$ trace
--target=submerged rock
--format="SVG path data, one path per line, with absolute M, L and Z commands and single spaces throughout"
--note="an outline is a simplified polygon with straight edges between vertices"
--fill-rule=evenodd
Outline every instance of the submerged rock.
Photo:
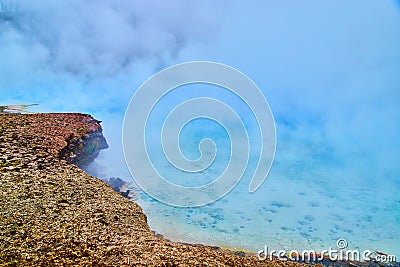
M 133 192 L 138 190 L 137 189 L 131 186 L 129 183 L 118 177 L 112 177 L 108 179 L 103 179 L 104 183 L 105 182 L 112 187 L 115 191 L 119 193 L 126 198 L 132 200 L 136 200 L 137 198 L 136 194 Z
M 111 177 L 111 178 L 104 180 L 104 181 L 112 187 L 115 191 L 120 192 L 122 191 L 126 184 L 126 182 L 120 178 L 118 177 Z

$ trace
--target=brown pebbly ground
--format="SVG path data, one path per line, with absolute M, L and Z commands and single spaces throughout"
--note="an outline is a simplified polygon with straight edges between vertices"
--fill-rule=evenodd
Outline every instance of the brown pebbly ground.
M 300 266 L 300 264 L 276 260 L 261 262 L 254 256 L 240 257 L 229 251 L 205 246 L 174 243 L 153 234 L 148 226 L 146 216 L 140 207 L 114 191 L 107 184 L 96 178 L 89 175 L 70 162 L 78 163 L 106 146 L 100 124 L 89 115 L 77 114 L 0 114 L 0 266 Z

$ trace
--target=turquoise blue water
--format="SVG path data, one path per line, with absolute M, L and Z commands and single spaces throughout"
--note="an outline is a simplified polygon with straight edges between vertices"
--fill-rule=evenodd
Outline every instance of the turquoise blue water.
M 321 159 L 304 158 L 302 162 L 295 162 L 293 166 L 285 154 L 285 143 L 278 143 L 276 160 L 269 176 L 261 188 L 255 193 L 249 194 L 247 190 L 250 179 L 249 175 L 245 176 L 236 188 L 223 198 L 213 204 L 197 208 L 178 208 L 169 206 L 156 201 L 144 193 L 139 194 L 138 202 L 148 216 L 150 226 L 169 239 L 176 241 L 208 244 L 257 251 L 267 246 L 276 249 L 313 249 L 319 251 L 331 247 L 336 249 L 336 241 L 341 238 L 346 238 L 350 249 L 381 251 L 399 256 L 400 240 L 400 200 L 398 194 L 399 184 L 395 181 L 390 181 L 380 177 L 373 181 L 374 177 L 356 177 L 352 179 L 354 174 L 349 169 L 345 170 L 321 163 Z M 216 174 L 213 169 L 201 174 L 204 181 L 211 181 Z M 182 177 L 177 177 L 175 172 L 171 172 L 174 182 L 181 181 Z M 169 168 L 165 168 L 164 173 L 168 174 Z M 216 165 L 225 163 L 216 161 Z
M 373 139 L 365 143 L 366 135 L 341 137 L 341 129 L 333 129 L 322 120 L 300 121 L 289 123 L 281 118 L 276 118 L 277 144 L 276 155 L 270 173 L 262 186 L 254 193 L 248 193 L 248 187 L 258 161 L 260 138 L 254 119 L 247 108 L 237 99 L 222 94 L 218 97 L 223 97 L 243 115 L 250 141 L 251 151 L 250 160 L 243 178 L 231 192 L 221 199 L 209 205 L 193 208 L 177 208 L 159 202 L 140 190 L 137 202 L 147 215 L 150 227 L 167 238 L 178 242 L 200 243 L 256 252 L 267 246 L 271 249 L 299 250 L 308 249 L 319 251 L 331 248 L 336 249 L 336 241 L 343 238 L 347 240 L 349 249 L 380 251 L 400 257 L 400 174 L 396 162 L 395 143 L 392 149 L 386 143 Z M 197 119 L 182 128 L 179 142 L 182 153 L 191 161 L 201 156 L 197 146 L 203 138 L 211 138 L 217 144 L 217 156 L 212 165 L 201 173 L 186 173 L 178 170 L 169 164 L 163 153 L 159 134 L 167 113 L 160 113 L 161 108 L 169 110 L 185 98 L 168 96 L 165 103 L 150 116 L 149 120 L 147 146 L 150 158 L 159 172 L 171 182 L 184 186 L 197 186 L 209 183 L 217 178 L 229 163 L 230 143 L 228 134 L 221 125 L 206 119 Z M 104 174 L 122 177 L 125 181 L 133 182 L 123 162 L 123 157 L 114 146 L 121 140 L 113 135 L 108 136 L 113 124 L 104 121 L 104 130 L 110 144 L 110 149 L 103 151 L 93 165 L 107 167 Z M 202 94 L 207 94 L 207 90 L 201 90 Z
M 399 256 L 400 210 L 400 201 L 398 193 L 399 185 L 397 181 L 380 177 L 356 177 L 357 170 L 339 168 L 333 164 L 323 164 L 324 159 L 309 156 L 297 157 L 293 160 L 287 144 L 282 141 L 277 143 L 277 154 L 270 174 L 259 190 L 252 194 L 247 191 L 251 175 L 249 171 L 236 188 L 223 198 L 209 205 L 196 208 L 179 208 L 166 205 L 155 200 L 143 192 L 139 192 L 137 202 L 148 216 L 148 220 L 150 227 L 173 241 L 208 244 L 256 252 L 266 245 L 273 249 L 312 249 L 319 251 L 331 247 L 336 249 L 336 241 L 340 238 L 346 238 L 350 249 L 381 251 Z M 191 177 L 178 172 L 160 158 L 161 173 L 175 183 L 187 186 L 206 184 L 216 178 L 227 162 L 227 156 L 223 154 L 228 152 L 226 141 L 222 141 L 223 146 L 217 152 L 223 155 L 217 158 L 213 167 Z M 186 156 L 193 159 L 199 155 L 192 142 L 186 142 Z M 197 141 L 202 135 L 197 133 L 192 139 Z M 254 159 L 248 166 L 255 167 Z M 219 131 L 218 127 L 212 126 L 212 130 Z M 302 149 L 310 151 L 305 145 Z M 220 139 L 224 139 L 223 130 Z
M 124 111 L 135 90 L 158 69 L 172 64 L 197 59 L 218 61 L 240 69 L 258 84 L 269 101 L 276 120 L 277 145 L 276 156 L 269 176 L 257 192 L 249 194 L 247 189 L 257 163 L 261 142 L 251 110 L 239 99 L 222 91 L 214 94 L 215 88 L 193 87 L 191 91 L 168 95 L 155 108 L 151 120 L 147 145 L 153 161 L 161 174 L 174 183 L 189 186 L 205 184 L 215 179 L 229 164 L 230 143 L 224 128 L 209 121 L 197 120 L 182 129 L 180 144 L 183 154 L 190 160 L 199 158 L 198 143 L 205 137 L 213 139 L 217 145 L 218 151 L 214 164 L 202 172 L 191 175 L 175 170 L 162 155 L 159 131 L 167 113 L 179 103 L 193 97 L 213 97 L 233 107 L 244 121 L 252 148 L 248 167 L 243 178 L 234 190 L 216 202 L 200 208 L 175 208 L 156 201 L 141 191 L 138 201 L 148 216 L 151 227 L 171 240 L 222 246 L 258 251 L 267 245 L 272 249 L 322 249 L 335 248 L 337 239 L 346 238 L 350 249 L 377 250 L 400 256 L 400 141 L 399 18 L 398 1 L 312 1 L 289 5 L 281 1 L 266 1 L 256 7 L 237 0 L 239 4 L 193 8 L 200 11 L 196 16 L 180 16 L 171 9 L 161 15 L 149 8 L 128 8 L 106 4 L 97 7 L 112 16 L 104 21 L 91 16 L 92 8 L 80 8 L 70 5 L 60 8 L 55 5 L 20 5 L 21 11 L 8 14 L 1 24 L 0 45 L 0 105 L 40 103 L 30 111 L 47 112 L 87 112 L 103 122 L 104 132 L 110 147 L 101 153 L 87 171 L 101 178 L 120 177 L 129 182 L 133 182 L 125 163 L 121 141 L 121 129 Z M 189 19 L 186 26 L 179 21 Z M 79 17 L 88 18 L 83 24 Z M 112 29 L 121 29 L 117 34 Z

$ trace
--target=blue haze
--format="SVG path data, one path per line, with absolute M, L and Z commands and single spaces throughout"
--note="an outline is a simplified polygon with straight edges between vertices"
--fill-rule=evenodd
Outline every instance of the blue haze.
M 35 110 L 43 112 L 88 112 L 101 121 L 111 149 L 103 151 L 93 165 L 92 171 L 102 178 L 116 176 L 131 180 L 123 159 L 121 140 L 122 119 L 129 100 L 139 85 L 158 70 L 176 63 L 195 60 L 210 60 L 230 65 L 242 71 L 257 83 L 269 101 L 277 125 L 277 153 L 270 175 L 259 191 L 248 195 L 247 189 L 255 163 L 253 159 L 243 180 L 229 195 L 212 205 L 196 209 L 179 209 L 163 205 L 142 194 L 139 201 L 148 215 L 150 226 L 171 239 L 228 246 L 256 251 L 266 244 L 274 248 L 333 248 L 337 239 L 343 237 L 349 241 L 349 248 L 380 250 L 400 256 L 400 163 L 400 16 L 399 1 L 384 0 L 380 1 L 260 1 L 250 6 L 241 1 L 223 2 L 195 2 L 172 1 L 162 4 L 151 1 L 145 5 L 138 1 L 87 1 L 83 4 L 77 1 L 8 1 L 16 7 L 0 14 L 0 104 L 39 103 Z M 246 121 L 255 148 L 259 145 L 251 117 L 238 101 L 220 91 L 210 90 L 212 94 L 226 100 L 238 109 Z M 226 147 L 224 132 L 216 127 L 216 141 L 222 138 L 221 146 Z M 184 149 L 192 157 L 196 157 L 196 150 L 189 141 Z M 172 97 L 164 107 L 191 96 L 181 95 Z M 192 135 L 208 134 L 188 129 L 184 134 L 190 140 Z M 218 172 L 226 160 L 216 160 Z M 212 179 L 212 169 L 203 179 Z

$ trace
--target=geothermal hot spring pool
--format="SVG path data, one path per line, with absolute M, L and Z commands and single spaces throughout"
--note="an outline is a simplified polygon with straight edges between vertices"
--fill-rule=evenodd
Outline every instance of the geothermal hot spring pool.
M 367 133 L 342 121 L 331 124 L 323 120 L 299 121 L 275 117 L 276 135 L 276 153 L 270 172 L 263 184 L 253 194 L 247 191 L 258 162 L 261 140 L 252 111 L 243 102 L 228 94 L 220 93 L 218 97 L 235 108 L 241 116 L 247 132 L 251 150 L 247 167 L 242 178 L 233 190 L 219 200 L 204 206 L 187 208 L 175 207 L 161 203 L 142 191 L 137 192 L 137 202 L 147 215 L 150 227 L 170 240 L 191 243 L 199 243 L 255 252 L 266 248 L 277 250 L 314 250 L 318 253 L 329 248 L 337 249 L 337 240 L 345 238 L 348 250 L 371 251 L 380 251 L 400 258 L 400 180 L 394 152 L 392 145 L 370 138 Z M 189 160 L 195 160 L 200 157 L 199 144 L 205 138 L 213 139 L 217 150 L 215 159 L 209 167 L 198 173 L 189 173 L 178 170 L 167 161 L 162 149 L 160 132 L 168 112 L 188 97 L 182 93 L 177 95 L 166 95 L 149 116 L 146 140 L 147 152 L 158 172 L 169 181 L 182 186 L 197 186 L 206 184 L 218 178 L 230 162 L 231 143 L 227 131 L 219 124 L 212 120 L 201 118 L 193 120 L 181 128 L 179 138 L 181 153 Z M 135 186 L 125 162 L 120 134 L 114 134 L 122 126 L 123 115 L 115 119 L 105 119 L 103 123 L 104 134 L 111 148 L 102 151 L 92 166 L 99 178 L 119 177 Z M 214 88 L 193 86 L 193 94 L 212 95 Z
M 330 147 L 324 144 L 324 138 L 312 135 L 311 142 L 296 139 L 290 136 L 290 125 L 277 122 L 277 146 L 275 159 L 268 177 L 260 188 L 254 193 L 248 193 L 248 186 L 257 163 L 256 155 L 251 154 L 248 169 L 239 183 L 229 194 L 215 202 L 201 207 L 189 208 L 174 207 L 161 203 L 142 191 L 137 192 L 138 197 L 136 201 L 148 216 L 148 222 L 151 228 L 170 240 L 191 243 L 199 243 L 255 252 L 265 248 L 292 250 L 312 249 L 318 252 L 330 248 L 337 249 L 337 239 L 346 239 L 349 249 L 380 251 L 400 257 L 400 200 L 398 192 L 400 183 L 395 173 L 381 171 L 376 164 L 366 165 L 361 159 L 363 155 L 355 155 L 351 158 L 336 158 Z M 150 154 L 154 153 L 154 162 L 159 168 L 160 173 L 170 178 L 173 183 L 191 186 L 207 183 L 216 178 L 229 162 L 230 147 L 226 132 L 216 123 L 199 120 L 182 130 L 181 148 L 187 159 L 195 159 L 199 157 L 198 142 L 211 133 L 218 149 L 218 155 L 211 167 L 190 177 L 171 167 L 161 154 L 156 143 L 149 146 Z M 97 174 L 101 178 L 106 174 L 120 177 L 129 182 L 133 182 L 123 160 L 123 156 L 115 158 L 115 154 L 120 148 L 112 138 L 107 139 L 111 145 L 109 149 L 101 152 L 94 164 L 100 170 Z M 255 140 L 251 145 L 260 145 Z M 107 137 L 107 123 L 104 128 Z
M 331 248 L 337 250 L 337 240 L 345 238 L 348 250 L 363 250 L 380 251 L 400 258 L 400 199 L 399 194 L 400 182 L 398 169 L 394 159 L 387 156 L 395 155 L 389 147 L 387 155 L 377 148 L 383 145 L 379 140 L 368 140 L 362 131 L 353 139 L 346 137 L 341 138 L 342 129 L 330 126 L 323 121 L 314 121 L 310 123 L 295 123 L 279 118 L 275 118 L 276 132 L 276 154 L 269 174 L 259 189 L 252 194 L 247 191 L 258 161 L 260 142 L 259 131 L 248 107 L 236 99 L 221 94 L 222 99 L 238 109 L 244 119 L 251 149 L 248 165 L 243 177 L 232 191 L 217 201 L 201 207 L 183 208 L 166 205 L 154 199 L 139 189 L 137 202 L 148 216 L 148 222 L 151 228 L 165 237 L 174 241 L 212 245 L 241 250 L 256 252 L 265 248 L 280 250 L 314 250 L 318 252 Z M 210 167 L 198 173 L 185 173 L 171 166 L 163 154 L 160 135 L 161 127 L 167 113 L 160 110 L 172 110 L 182 99 L 167 95 L 164 103 L 156 107 L 149 118 L 149 136 L 146 136 L 146 144 L 149 156 L 161 175 L 176 184 L 186 186 L 197 186 L 209 183 L 218 177 L 229 163 L 231 147 L 229 136 L 223 127 L 214 121 L 205 119 L 196 119 L 185 125 L 180 132 L 179 143 L 182 154 L 189 160 L 194 160 L 200 157 L 199 142 L 205 138 L 210 138 L 215 142 L 217 150 L 215 159 Z M 103 127 L 110 148 L 102 151 L 93 164 L 99 178 L 119 177 L 135 186 L 125 162 L 120 134 L 109 134 L 122 125 L 123 116 L 113 120 L 104 120 Z M 207 91 L 201 88 L 202 95 Z M 351 126 L 345 125 L 346 130 Z

